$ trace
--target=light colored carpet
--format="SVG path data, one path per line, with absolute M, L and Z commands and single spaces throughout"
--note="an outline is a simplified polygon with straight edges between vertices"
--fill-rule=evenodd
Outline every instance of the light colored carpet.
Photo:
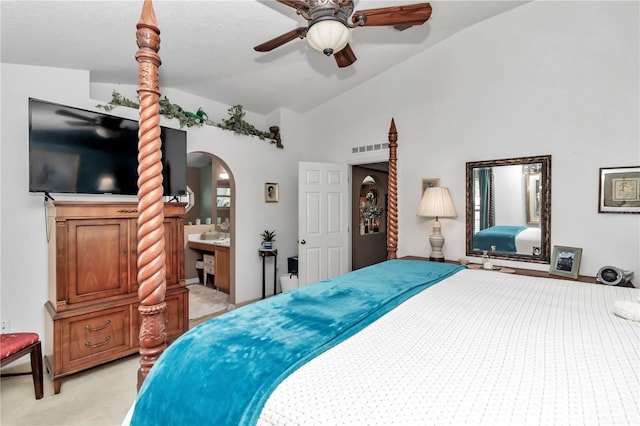
M 60 395 L 54 395 L 52 380 L 46 375 L 44 379 L 44 397 L 40 400 L 35 400 L 32 380 L 30 375 L 3 377 L 1 381 L 1 411 L 0 422 L 2 426 L 25 425 L 120 425 L 137 394 L 137 371 L 139 367 L 140 355 L 134 355 L 70 376 L 63 381 Z
M 44 385 L 44 399 L 35 400 L 31 375 L 3 377 L 0 382 L 0 422 L 1 426 L 28 425 L 97 425 L 101 426 L 120 425 L 137 394 L 137 374 L 140 356 L 137 354 L 69 376 L 63 380 L 60 394 L 54 395 L 53 382 L 45 372 Z M 201 284 L 189 285 L 190 319 L 190 328 L 226 311 L 228 307 L 228 295 L 211 288 L 206 288 Z M 11 372 L 20 371 L 29 371 L 28 357 L 24 357 Z
M 40 400 L 35 399 L 31 374 L 11 377 L 3 377 L 0 382 L 0 426 L 26 425 L 33 426 L 39 425 L 56 426 L 78 425 L 117 426 L 121 424 L 137 394 L 137 373 L 139 368 L 140 354 L 135 354 L 128 357 L 105 364 L 68 377 L 63 380 L 60 394 L 55 395 L 51 378 L 45 372 L 44 383 L 44 398 Z M 17 363 L 16 371 L 30 371 L 28 355 Z M 220 314 L 218 313 L 188 321 L 190 328 Z
M 229 307 L 229 295 L 223 292 L 218 291 L 212 288 L 206 287 L 201 284 L 193 284 L 188 286 L 189 292 L 189 319 L 194 320 L 209 315 L 226 311 Z

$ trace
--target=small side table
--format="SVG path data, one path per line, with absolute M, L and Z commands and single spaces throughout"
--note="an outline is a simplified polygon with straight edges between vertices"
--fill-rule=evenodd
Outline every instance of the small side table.
M 277 249 L 259 249 L 259 256 L 262 257 L 262 299 L 266 298 L 265 288 L 266 290 L 265 259 L 268 257 L 274 257 L 274 289 L 273 294 L 276 295 L 277 275 Z

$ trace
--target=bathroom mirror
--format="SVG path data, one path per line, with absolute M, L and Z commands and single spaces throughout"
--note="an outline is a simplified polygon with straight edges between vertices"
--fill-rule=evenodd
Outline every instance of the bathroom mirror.
M 550 263 L 551 185 L 551 155 L 472 162 L 466 162 L 466 255 L 471 256 L 482 256 L 485 250 L 490 257 L 537 263 Z
M 221 224 L 230 220 L 230 210 L 233 200 L 233 192 L 231 188 L 229 172 L 222 161 L 217 157 L 208 153 L 200 152 L 191 152 L 187 154 L 188 167 L 187 172 L 187 181 L 189 189 L 193 192 L 193 208 L 186 212 L 185 223 L 199 223 L 206 224 L 208 219 L 213 224 Z

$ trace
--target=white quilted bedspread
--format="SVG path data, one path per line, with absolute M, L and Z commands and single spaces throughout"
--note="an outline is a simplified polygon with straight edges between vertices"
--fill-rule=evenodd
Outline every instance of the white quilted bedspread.
M 259 425 L 444 425 L 640 425 L 640 324 L 614 316 L 612 307 L 615 300 L 638 300 L 640 290 L 511 275 L 494 272 L 465 270 L 417 295 L 359 333 L 305 365 L 285 380 L 270 397 L 261 414 Z

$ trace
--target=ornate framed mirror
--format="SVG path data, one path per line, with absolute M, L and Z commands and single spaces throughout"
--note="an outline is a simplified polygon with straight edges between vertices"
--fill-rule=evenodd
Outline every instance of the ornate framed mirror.
M 540 156 L 470 162 L 466 162 L 466 255 L 471 256 L 482 256 L 484 251 L 493 258 L 539 263 L 550 263 L 551 189 L 551 155 Z

